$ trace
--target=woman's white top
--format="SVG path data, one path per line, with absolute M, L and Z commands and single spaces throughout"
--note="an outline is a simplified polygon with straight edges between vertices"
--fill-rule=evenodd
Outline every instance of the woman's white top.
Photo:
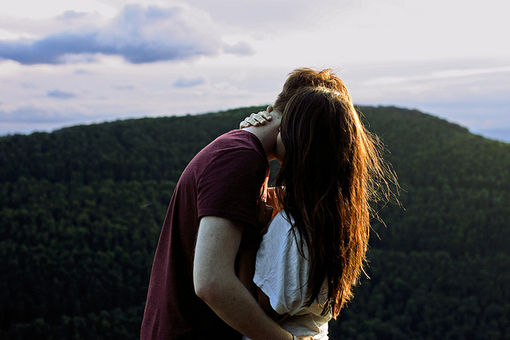
M 301 255 L 298 248 L 300 237 L 296 230 L 297 238 L 291 230 L 291 223 L 287 219 L 287 215 L 282 211 L 277 214 L 268 227 L 268 231 L 264 236 L 256 257 L 256 268 L 254 278 L 254 282 L 269 298 L 272 308 L 279 314 L 285 317 L 279 324 L 295 336 L 311 336 L 315 339 L 328 339 L 328 322 L 332 315 L 320 316 L 327 298 L 327 283 L 323 284 L 318 300 L 306 307 L 309 269 L 308 250 L 305 243 L 303 250 L 307 258 Z

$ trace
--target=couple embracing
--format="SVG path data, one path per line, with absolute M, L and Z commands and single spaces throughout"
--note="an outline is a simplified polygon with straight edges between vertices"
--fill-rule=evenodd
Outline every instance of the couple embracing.
M 242 129 L 232 131 L 219 137 L 199 152 L 183 172 L 173 194 L 162 229 L 153 264 L 141 333 L 141 339 L 265 339 L 328 339 L 328 320 L 337 316 L 344 304 L 352 298 L 351 290 L 360 275 L 368 246 L 370 210 L 369 201 L 378 183 L 386 183 L 384 167 L 377 144 L 361 123 L 344 83 L 330 70 L 297 69 L 290 74 L 274 104 L 268 111 L 251 116 L 241 123 Z M 268 187 L 269 161 L 276 159 L 282 164 L 273 189 Z

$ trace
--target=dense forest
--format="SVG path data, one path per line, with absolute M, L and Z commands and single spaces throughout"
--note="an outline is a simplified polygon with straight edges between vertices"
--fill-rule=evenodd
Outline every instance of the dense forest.
M 220 134 L 235 128 L 243 117 L 262 108 L 251 107 L 195 116 L 138 119 L 67 128 L 53 132 L 0 137 L 0 339 L 137 339 L 142 316 L 153 254 L 170 197 L 181 172 L 194 154 Z M 367 274 L 356 289 L 354 299 L 330 325 L 330 339 L 510 339 L 510 224 L 510 144 L 486 139 L 472 134 L 466 129 L 421 112 L 391 107 L 358 107 L 368 128 L 379 136 L 386 146 L 386 159 L 392 163 L 400 182 L 400 205 L 392 204 L 377 208 L 384 223 L 374 220 Z

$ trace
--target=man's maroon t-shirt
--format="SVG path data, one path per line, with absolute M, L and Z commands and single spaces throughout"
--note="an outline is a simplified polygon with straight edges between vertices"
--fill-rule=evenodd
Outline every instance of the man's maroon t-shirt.
M 193 277 L 193 263 L 195 244 L 200 218 L 206 216 L 217 216 L 227 218 L 241 223 L 247 227 L 254 227 L 257 216 L 256 206 L 268 174 L 269 165 L 263 148 L 257 137 L 247 131 L 235 130 L 217 138 L 194 157 L 182 174 L 173 194 L 162 229 L 153 264 L 141 333 L 141 340 L 158 339 L 240 339 L 241 335 L 224 323 L 194 292 Z

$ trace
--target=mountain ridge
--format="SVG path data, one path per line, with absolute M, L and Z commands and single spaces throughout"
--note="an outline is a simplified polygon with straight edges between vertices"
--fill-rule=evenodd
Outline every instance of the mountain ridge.
M 154 250 L 169 200 L 178 177 L 191 158 L 204 146 L 219 135 L 237 127 L 240 120 L 250 113 L 265 109 L 260 106 L 189 116 L 135 119 L 66 128 L 52 132 L 0 137 L 0 302 L 0 338 L 13 339 L 91 339 L 137 339 Z M 470 133 L 467 129 L 428 114 L 402 108 L 359 106 L 359 110 L 369 130 L 378 135 L 385 145 L 385 158 L 393 165 L 402 187 L 400 198 L 403 208 L 391 204 L 381 209 L 380 214 L 386 225 L 374 221 L 367 271 L 371 279 L 362 278 L 353 301 L 330 326 L 331 339 L 438 339 L 499 339 L 510 333 L 510 294 L 506 283 L 510 280 L 510 254 L 507 244 L 510 239 L 510 144 L 491 140 Z

